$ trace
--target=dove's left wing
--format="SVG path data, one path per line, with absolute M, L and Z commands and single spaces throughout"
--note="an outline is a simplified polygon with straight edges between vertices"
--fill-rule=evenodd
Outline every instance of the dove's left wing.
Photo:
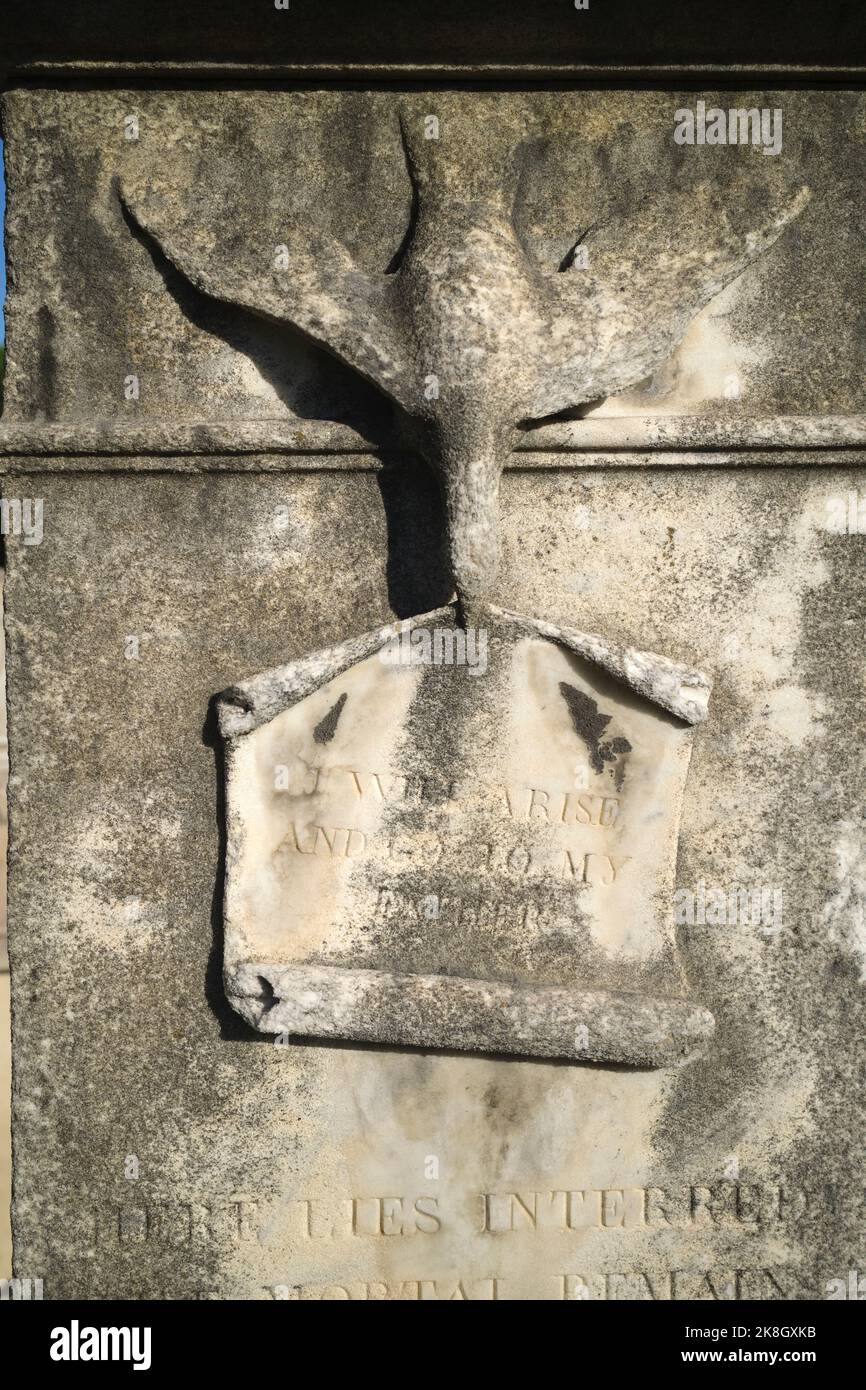
M 772 244 L 803 208 L 811 195 L 806 187 L 779 197 L 767 194 L 756 224 L 740 228 L 721 194 L 706 184 L 696 188 L 648 199 L 635 213 L 607 224 L 586 239 L 589 268 L 574 268 L 545 277 L 551 333 L 539 347 L 532 411 L 535 419 L 625 390 L 641 381 L 674 350 L 696 313 Z
M 299 232 L 286 244 L 288 269 L 279 268 L 274 246 L 257 247 L 241 240 L 225 222 L 198 219 L 195 200 L 174 200 L 128 178 L 121 181 L 120 197 L 130 216 L 195 288 L 214 298 L 243 307 L 271 320 L 291 325 L 342 360 L 401 405 L 411 404 L 409 374 L 401 343 L 399 323 L 391 305 L 391 276 L 372 276 L 361 270 L 342 244 L 317 232 Z

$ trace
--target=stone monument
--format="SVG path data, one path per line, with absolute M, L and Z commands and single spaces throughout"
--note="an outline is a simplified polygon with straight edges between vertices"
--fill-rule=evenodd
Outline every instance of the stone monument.
M 54 59 L 20 64 L 4 98 L 10 284 L 3 464 L 10 767 L 9 923 L 15 1026 L 15 1272 L 43 1280 L 46 1297 L 397 1300 L 822 1298 L 861 1261 L 863 902 L 862 719 L 864 360 L 857 253 L 866 104 L 862 91 L 791 81 L 781 93 L 708 71 L 704 88 L 533 74 L 399 69 L 210 72 L 113 61 L 96 81 Z

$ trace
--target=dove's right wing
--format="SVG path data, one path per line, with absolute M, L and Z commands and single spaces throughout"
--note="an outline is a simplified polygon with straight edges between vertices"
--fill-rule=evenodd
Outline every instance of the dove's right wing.
M 401 405 L 411 404 L 408 367 L 403 357 L 399 324 L 391 308 L 389 277 L 366 275 L 340 243 L 313 231 L 287 246 L 288 269 L 275 268 L 274 247 L 257 254 L 253 247 L 239 245 L 226 222 L 198 220 L 195 200 L 175 200 L 154 192 L 149 186 L 124 179 L 120 187 L 121 200 L 131 217 L 196 289 L 221 301 L 236 304 L 273 321 L 290 324 L 357 371 Z
M 764 207 L 758 216 L 737 206 L 737 226 L 724 196 L 706 184 L 692 189 L 659 195 L 644 202 L 635 213 L 608 223 L 587 238 L 588 269 L 575 268 L 546 276 L 550 332 L 540 347 L 532 412 L 535 419 L 628 389 L 649 375 L 675 349 L 696 313 L 772 244 L 808 202 L 810 191 L 802 187 L 795 194 L 764 195 Z

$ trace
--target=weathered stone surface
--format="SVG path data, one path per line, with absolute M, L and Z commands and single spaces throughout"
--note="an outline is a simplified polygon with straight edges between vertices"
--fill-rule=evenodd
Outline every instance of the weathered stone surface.
M 400 973 L 330 966 L 257 964 L 237 964 L 227 976 L 227 991 L 237 1010 L 265 1033 L 428 1047 L 652 1067 L 694 1060 L 712 1036 L 714 1020 L 707 1011 L 679 998 L 545 986 L 537 987 L 442 974 Z
M 622 134 L 626 114 L 621 94 L 587 94 L 584 113 L 548 93 L 477 93 L 470 105 L 459 92 L 408 96 L 385 92 L 271 93 L 274 101 L 221 93 L 179 113 L 176 96 L 126 93 L 86 105 L 101 198 L 81 211 L 86 228 L 76 255 L 100 255 L 104 277 L 114 271 L 136 304 L 161 276 L 177 303 L 167 334 L 178 344 L 189 337 L 191 322 L 223 334 L 237 351 L 200 366 L 211 409 L 230 412 L 233 395 L 301 413 L 352 415 L 374 436 L 387 425 L 387 407 L 345 373 L 345 363 L 393 403 L 399 433 L 425 456 L 441 478 L 446 504 L 448 544 L 458 595 L 468 605 L 490 597 L 499 551 L 496 518 L 499 476 L 519 430 L 557 413 L 594 404 L 654 379 L 650 390 L 667 396 L 680 373 L 668 360 L 699 310 L 767 250 L 809 201 L 811 174 L 822 193 L 828 176 L 818 162 L 790 157 L 791 146 L 804 139 L 806 109 L 788 108 L 786 158 L 768 158 L 750 146 L 733 146 L 720 167 L 715 146 L 696 149 L 687 163 L 671 137 L 676 102 L 644 94 L 646 138 L 638 152 Z M 161 398 L 180 415 L 190 410 L 197 355 L 186 355 L 170 379 L 141 339 L 119 340 L 112 288 L 104 335 L 97 342 L 109 412 L 157 408 Z M 739 363 L 758 365 L 752 336 L 739 352 L 711 326 L 695 323 L 691 396 L 742 394 Z M 47 303 L 30 319 L 40 337 L 31 347 L 53 366 L 38 378 L 50 394 L 35 407 L 50 416 L 83 402 L 77 375 L 71 404 L 57 375 L 57 304 Z M 334 165 L 334 132 L 364 131 L 365 159 L 345 149 L 340 181 L 329 187 L 323 170 Z M 834 131 L 862 115 L 834 93 L 823 112 Z M 19 92 L 9 105 L 26 122 L 29 97 Z M 613 186 L 601 173 L 622 160 L 624 178 Z M 13 410 L 18 407 L 22 377 L 9 381 Z M 118 145 L 114 159 L 103 136 L 113 124 Z M 590 254 L 588 267 L 572 257 L 577 242 Z M 135 401 L 125 401 L 123 382 L 135 378 Z M 573 139 L 589 120 L 593 141 Z M 323 350 L 338 357 L 337 369 L 320 362 Z M 550 198 L 550 188 L 571 189 L 570 199 Z M 187 198 L 191 186 L 204 190 L 205 202 Z
M 628 991 L 616 951 L 548 959 L 535 951 L 524 984 L 489 951 L 481 974 L 463 973 L 484 936 L 451 931 L 445 973 L 424 934 L 400 952 L 351 939 L 338 983 L 314 957 L 236 958 L 237 994 L 251 1002 L 242 971 L 265 963 L 280 1031 L 270 1038 L 237 1015 L 224 994 L 225 770 L 213 694 L 239 691 L 229 743 L 254 748 L 316 693 L 286 683 L 309 656 L 452 601 L 443 512 L 431 474 L 400 448 L 395 414 L 326 354 L 192 292 L 124 218 L 115 181 L 157 166 L 180 174 L 177 196 L 271 252 L 298 219 L 341 241 L 368 275 L 384 273 L 399 249 L 413 201 L 391 93 L 381 90 L 169 90 L 21 88 L 8 98 L 4 127 L 10 186 L 9 493 L 44 499 L 43 543 L 8 538 L 7 624 L 11 767 L 10 945 L 15 1017 L 16 1259 L 20 1276 L 44 1278 L 46 1297 L 391 1298 L 817 1298 L 863 1263 L 863 920 L 862 713 L 864 628 L 858 427 L 837 422 L 864 412 L 859 245 L 863 94 L 846 90 L 737 95 L 738 103 L 785 105 L 786 143 L 779 170 L 757 150 L 674 150 L 670 118 L 689 96 L 657 90 L 475 93 L 479 144 L 496 113 L 513 130 L 516 100 L 549 131 L 516 190 L 515 221 L 529 258 L 553 271 L 594 217 L 612 221 L 651 190 L 706 181 L 743 192 L 742 228 L 754 227 L 751 180 L 812 188 L 813 199 L 769 252 L 704 308 L 654 380 L 576 420 L 525 431 L 550 452 L 504 472 L 499 602 L 506 613 L 537 614 L 551 629 L 604 634 L 594 649 L 568 655 L 540 625 L 515 643 L 601 682 L 600 654 L 653 651 L 714 680 L 685 790 L 674 903 L 653 918 L 645 991 Z M 708 1010 L 717 1025 L 689 1066 L 618 1066 L 610 1049 L 630 1033 L 608 998 L 628 995 Z M 606 1054 L 595 1062 L 503 1054 L 508 1041 L 539 1040 L 531 990 L 561 991 L 545 1017 L 570 1028 L 587 993 Z M 395 1001 L 376 1043 L 360 1037 L 365 987 L 402 990 L 408 972 L 423 998 L 429 1045 L 412 1049 Z M 440 979 L 456 981 L 469 1052 L 435 1034 Z M 675 716 L 643 709 L 656 664 L 635 663 L 635 709 L 682 747 L 691 733 Z M 320 450 L 360 437 L 394 450 L 383 473 Z M 534 743 L 486 721 L 499 757 L 521 768 Z M 311 727 L 317 750 L 340 739 L 337 687 Z M 323 1018 L 317 990 L 351 1039 L 290 1036 Z M 19 452 L 40 421 L 58 432 L 57 455 Z M 345 426 L 301 461 L 291 452 L 321 423 Z M 497 1039 L 476 980 L 487 980 L 508 1021 Z M 129 423 L 142 459 L 99 450 Z M 451 704 L 430 737 L 436 749 L 461 732 Z M 128 111 L 141 115 L 140 149 L 122 141 Z M 606 687 L 600 709 L 626 719 L 625 700 Z M 346 669 L 364 671 L 376 648 L 354 650 Z M 563 700 L 535 722 L 555 734 Z M 127 375 L 140 376 L 139 400 L 124 398 Z M 583 924 L 622 922 L 595 909 Z
M 707 682 L 699 674 L 645 653 L 617 650 L 601 639 L 489 610 L 483 628 L 465 631 L 442 609 L 236 686 L 221 703 L 221 725 L 228 738 L 225 984 L 234 1007 L 261 1031 L 650 1065 L 688 1059 L 711 1034 L 712 1016 L 686 1001 L 670 911 L 682 793 L 688 766 L 690 725 L 706 717 Z
M 505 474 L 503 597 L 511 607 L 651 645 L 715 675 L 709 718 L 696 739 L 686 789 L 678 873 L 680 890 L 735 883 L 784 890 L 779 923 L 697 921 L 676 931 L 691 995 L 717 1017 L 706 1060 L 658 1072 L 345 1044 L 277 1046 L 230 1010 L 222 985 L 219 738 L 206 720 L 209 698 L 239 677 L 389 621 L 386 514 L 374 474 L 30 475 L 15 480 L 16 492 L 45 497 L 46 536 L 39 548 L 8 542 L 7 628 L 12 762 L 10 924 L 16 1031 L 16 1237 L 20 1272 L 44 1276 L 46 1296 L 281 1297 L 300 1286 L 304 1297 L 415 1296 L 465 1295 L 528 1299 L 578 1293 L 583 1278 L 593 1298 L 657 1297 L 824 1297 L 824 1283 L 857 1265 L 862 1220 L 860 1059 L 864 957 L 857 872 L 862 774 L 856 730 L 863 678 L 862 540 L 827 530 L 826 500 L 858 488 L 857 470 L 633 470 Z M 139 661 L 124 657 L 129 633 L 141 633 Z M 140 1179 L 124 1178 L 126 1155 L 138 1156 Z
M 396 111 L 414 201 L 399 248 L 386 269 L 368 274 L 341 242 L 288 216 L 275 253 L 267 253 L 255 236 L 239 237 L 236 222 L 204 217 L 199 206 L 177 195 L 177 182 L 190 176 L 177 158 L 162 173 L 146 152 L 119 184 L 122 207 L 196 290 L 302 332 L 381 390 L 404 413 L 406 440 L 421 450 L 441 480 L 445 500 L 449 549 L 458 597 L 465 606 L 490 598 L 498 561 L 498 495 L 500 474 L 521 426 L 615 395 L 644 381 L 669 357 L 697 312 L 772 244 L 809 201 L 810 189 L 780 186 L 770 164 L 758 165 L 752 182 L 727 188 L 716 179 L 628 201 L 608 219 L 581 229 L 560 262 L 548 265 L 526 253 L 514 215 L 519 184 L 540 142 L 551 142 L 550 121 L 523 100 L 480 97 L 470 104 L 461 95 L 442 92 L 431 118 L 429 96 L 402 99 Z M 473 138 L 480 118 L 489 135 L 480 145 Z M 574 257 L 578 246 L 591 257 L 589 264 Z
M 317 420 L 300 426 L 286 419 L 182 422 L 146 419 L 132 425 L 106 421 L 61 424 L 37 421 L 0 422 L 0 448 L 14 470 L 16 457 L 40 456 L 41 466 L 63 470 L 87 466 L 90 454 L 112 456 L 112 467 L 136 471 L 163 467 L 161 456 L 171 457 L 173 469 L 191 470 L 284 467 L 283 456 L 293 455 L 292 468 L 320 469 L 319 455 L 328 454 L 328 467 L 377 468 L 377 454 L 363 436 L 350 427 Z M 619 450 L 621 466 L 634 466 L 634 450 L 651 449 L 656 464 L 718 466 L 805 461 L 818 466 L 845 460 L 858 463 L 866 450 L 866 416 L 768 416 L 722 420 L 683 416 L 605 416 L 600 414 L 577 421 L 560 421 L 525 432 L 508 462 L 511 467 L 578 467 L 613 466 Z M 397 441 L 393 439 L 383 456 L 392 458 Z M 80 466 L 73 461 L 76 455 L 84 458 Z
M 330 357 L 316 353 L 289 329 L 278 330 L 196 294 L 128 224 L 118 194 L 118 183 L 138 172 L 144 182 L 158 175 L 182 207 L 192 187 L 202 226 L 233 228 L 246 257 L 259 250 L 265 268 L 291 228 L 342 242 L 367 276 L 385 272 L 399 251 L 412 215 L 412 189 L 400 134 L 400 98 L 384 89 L 340 90 L 331 86 L 314 90 L 207 90 L 20 88 L 5 95 L 6 156 L 18 193 L 8 212 L 11 270 L 30 244 L 43 249 L 9 303 L 8 418 L 217 420 L 231 418 L 350 419 L 372 430 L 382 425 L 382 406 Z M 864 346 L 849 306 L 858 298 L 857 241 L 865 158 L 863 93 L 854 90 L 784 91 L 784 149 L 777 159 L 750 148 L 678 147 L 673 143 L 674 111 L 694 102 L 694 91 L 479 92 L 473 146 L 492 141 L 498 124 L 513 130 L 515 102 L 542 138 L 525 163 L 515 200 L 515 223 L 530 265 L 553 273 L 589 225 L 613 224 L 667 186 L 676 194 L 709 182 L 735 225 L 755 229 L 770 190 L 808 185 L 813 199 L 775 246 L 701 313 L 672 360 L 639 390 L 598 406 L 597 414 L 694 414 L 710 420 L 780 414 L 849 414 L 864 410 Z M 736 102 L 744 107 L 779 105 L 779 94 L 737 89 Z M 137 370 L 142 388 L 138 402 L 124 399 L 123 377 Z M 139 141 L 124 140 L 124 118 L 138 115 Z M 442 93 L 435 89 L 418 103 L 435 116 Z M 729 375 L 739 377 L 739 395 L 724 395 Z M 673 216 L 666 231 L 672 240 L 685 232 Z M 729 106 L 730 92 L 703 94 Z

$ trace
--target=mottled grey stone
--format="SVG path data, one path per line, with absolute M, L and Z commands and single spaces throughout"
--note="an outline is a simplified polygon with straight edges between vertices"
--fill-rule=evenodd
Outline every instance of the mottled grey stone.
M 681 803 L 690 752 L 690 726 L 706 719 L 708 683 L 700 674 L 652 654 L 620 649 L 600 638 L 487 608 L 483 628 L 463 631 L 448 608 L 373 632 L 234 686 L 219 702 L 221 730 L 228 741 L 224 982 L 231 1004 L 260 1031 L 651 1066 L 692 1059 L 712 1034 L 713 1016 L 687 1000 L 670 914 Z
M 396 112 L 414 203 L 399 250 L 388 266 L 371 275 L 338 239 L 308 227 L 306 218 L 287 217 L 275 251 L 265 251 L 255 237 L 239 237 L 236 222 L 202 215 L 199 204 L 176 195 L 177 161 L 167 167 L 168 179 L 145 157 L 120 183 L 120 199 L 136 224 L 198 291 L 299 330 L 380 389 L 405 414 L 405 435 L 428 460 L 442 483 L 450 559 L 459 600 L 468 607 L 491 598 L 499 556 L 498 511 L 499 478 L 520 427 L 625 391 L 652 375 L 678 345 L 694 315 L 771 245 L 808 202 L 809 188 L 778 188 L 769 163 L 756 166 L 758 178 L 721 188 L 709 180 L 645 196 L 581 230 L 576 240 L 591 259 L 579 265 L 572 246 L 556 265 L 540 262 L 522 245 L 514 212 L 518 187 L 540 141 L 551 139 L 550 123 L 520 100 L 467 103 L 464 97 L 442 92 L 428 115 L 429 97 L 401 100 Z M 488 116 L 488 138 L 479 144 L 474 137 L 481 114 Z
M 758 150 L 674 148 L 671 115 L 695 93 L 583 88 L 415 93 L 416 111 L 455 117 L 497 168 L 523 128 L 542 132 L 515 188 L 514 228 L 534 275 L 551 278 L 589 224 L 620 225 L 652 195 L 670 194 L 670 240 L 695 234 L 682 200 L 705 184 L 746 235 L 803 184 L 813 197 L 776 243 L 698 313 L 669 359 L 624 395 L 580 408 L 585 418 L 527 425 L 502 480 L 502 554 L 494 598 L 501 613 L 531 615 L 555 634 L 602 634 L 577 660 L 616 659 L 651 651 L 714 682 L 683 793 L 676 886 L 698 912 L 661 915 L 670 948 L 651 988 L 628 990 L 622 961 L 580 960 L 564 986 L 559 943 L 520 980 L 480 932 L 450 933 L 450 959 L 429 961 L 431 938 L 404 939 L 404 970 L 385 939 L 321 977 L 322 962 L 248 958 L 237 971 L 264 964 L 276 1032 L 269 1037 L 233 1010 L 224 988 L 227 825 L 216 692 L 239 691 L 228 743 L 255 739 L 293 692 L 284 675 L 319 653 L 452 603 L 444 506 L 398 412 L 354 371 L 297 334 L 197 292 L 124 212 L 118 189 L 162 181 L 178 212 L 268 258 L 293 229 L 340 242 L 367 278 L 386 275 L 412 222 L 412 198 L 395 93 L 383 87 L 76 86 L 58 78 L 8 94 L 4 114 L 10 268 L 8 410 L 0 436 L 6 495 L 44 499 L 43 543 L 7 536 L 6 624 L 11 771 L 9 917 L 15 1039 L 15 1244 L 18 1275 L 43 1278 L 46 1298 L 825 1298 L 829 1283 L 863 1268 L 864 825 L 862 800 L 863 536 L 850 500 L 863 494 L 864 345 L 860 312 L 864 97 L 853 89 L 737 93 L 737 104 L 785 106 L 785 147 L 777 165 Z M 723 920 L 699 906 L 738 887 L 770 895 L 771 914 Z M 461 998 L 467 1051 L 436 1033 L 440 990 Z M 349 709 L 338 689 L 310 725 L 331 748 Z M 368 979 L 395 999 L 374 1042 L 361 1000 Z M 671 666 L 634 663 L 636 704 Z M 497 1037 L 476 981 L 487 980 L 506 1020 Z M 560 1046 L 572 1023 L 590 1035 L 581 1059 Z M 662 997 L 681 1009 L 645 1017 L 639 1001 Z M 482 948 L 485 972 L 472 975 L 458 959 Z M 128 113 L 140 115 L 139 143 L 122 139 Z M 140 377 L 138 400 L 123 395 L 128 374 Z M 416 1022 L 399 1012 L 418 988 Z

